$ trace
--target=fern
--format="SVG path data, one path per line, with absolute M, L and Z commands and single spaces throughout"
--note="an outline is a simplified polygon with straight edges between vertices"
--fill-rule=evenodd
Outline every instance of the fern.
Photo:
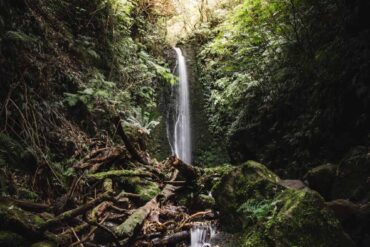
M 158 119 L 154 119 L 149 113 L 144 111 L 140 108 L 133 108 L 131 114 L 127 119 L 125 125 L 125 126 L 134 127 L 139 129 L 145 133 L 149 135 L 154 128 L 160 123 Z
M 2 165 L 17 166 L 20 162 L 20 158 L 22 151 L 22 149 L 18 143 L 14 140 L 8 136 L 0 133 L 0 165 Z
M 247 215 L 247 219 L 248 218 L 254 222 L 257 222 L 265 219 L 269 217 L 274 215 L 277 209 L 277 203 L 280 201 L 276 201 L 269 199 L 258 200 L 256 199 L 249 199 L 239 207 L 237 211 L 246 215 Z
M 5 33 L 4 38 L 8 40 L 14 41 L 18 41 L 24 43 L 33 43 L 37 41 L 37 39 L 22 32 L 18 31 L 9 31 Z

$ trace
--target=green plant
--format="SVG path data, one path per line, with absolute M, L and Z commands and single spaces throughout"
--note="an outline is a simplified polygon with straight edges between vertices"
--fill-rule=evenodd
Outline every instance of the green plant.
M 149 135 L 150 135 L 151 131 L 160 123 L 158 118 L 154 118 L 154 116 L 148 112 L 146 112 L 142 109 L 138 107 L 136 108 L 132 108 L 130 114 L 127 118 L 124 124 L 125 126 L 132 127 L 136 128 L 145 133 Z
M 273 217 L 275 214 L 277 209 L 277 205 L 280 201 L 279 200 L 265 199 L 260 200 L 256 199 L 249 199 L 239 207 L 237 211 L 246 215 L 248 219 L 249 219 L 253 222 L 257 222 Z

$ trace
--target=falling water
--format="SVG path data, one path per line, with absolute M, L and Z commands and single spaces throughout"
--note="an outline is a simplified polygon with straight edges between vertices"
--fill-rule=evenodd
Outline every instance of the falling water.
M 173 154 L 180 158 L 186 163 L 190 164 L 192 160 L 191 153 L 191 137 L 190 114 L 189 91 L 189 86 L 186 62 L 185 57 L 184 57 L 180 48 L 174 48 L 177 56 L 177 64 L 179 79 L 179 84 L 173 87 L 171 98 L 174 96 L 174 100 L 175 104 L 174 109 L 170 107 L 169 111 L 167 113 L 167 133 Z M 211 240 L 215 234 L 214 228 L 209 224 L 198 224 L 193 226 L 190 233 L 191 235 L 191 243 L 190 247 L 211 247 Z
M 212 246 L 210 242 L 212 238 L 213 238 L 215 234 L 215 229 L 210 225 L 206 224 L 204 225 L 195 225 L 191 230 L 191 243 L 190 247 L 210 247 Z
M 186 163 L 191 163 L 192 159 L 191 154 L 191 140 L 190 117 L 189 90 L 188 77 L 186 63 L 185 59 L 180 48 L 174 48 L 176 52 L 177 56 L 178 70 L 179 76 L 178 95 L 176 101 L 176 108 L 177 117 L 174 128 L 173 144 L 172 145 L 174 154 L 181 159 Z

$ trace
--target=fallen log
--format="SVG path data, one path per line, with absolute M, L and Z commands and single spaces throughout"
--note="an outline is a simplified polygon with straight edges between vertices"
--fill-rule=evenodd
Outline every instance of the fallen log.
M 111 193 L 104 193 L 104 194 L 89 202 L 81 206 L 71 210 L 65 212 L 52 219 L 47 221 L 44 223 L 40 225 L 40 231 L 44 231 L 57 225 L 64 222 L 74 218 L 77 216 L 82 214 L 93 208 L 97 205 L 104 201 L 109 201 L 116 200 L 111 195 Z
M 127 149 L 134 159 L 139 162 L 145 165 L 150 165 L 148 161 L 141 156 L 132 144 L 127 136 L 121 123 L 123 121 L 118 117 L 117 116 L 114 120 L 116 127 L 118 135 L 120 136 L 124 143 Z
M 150 177 L 154 176 L 150 173 L 142 170 L 111 170 L 111 171 L 96 173 L 89 174 L 88 173 L 87 178 L 94 180 L 103 180 L 107 178 L 120 177 Z
M 189 164 L 184 163 L 183 161 L 175 156 L 171 156 L 173 157 L 170 157 L 169 161 L 172 166 L 179 171 L 179 173 L 183 176 L 185 180 L 189 181 L 193 181 L 197 179 L 199 175 L 199 169 Z
M 174 195 L 175 190 L 179 188 L 169 184 L 167 184 L 163 189 L 161 193 L 149 201 L 143 206 L 139 208 L 131 215 L 121 224 L 115 228 L 115 232 L 117 236 L 121 239 L 125 239 L 124 242 L 124 246 L 129 246 L 132 239 L 135 235 L 141 228 L 145 220 L 150 214 L 154 210 L 158 208 L 160 204 L 166 202 L 170 197 Z M 172 177 L 171 181 L 174 181 L 176 178 L 178 173 L 179 172 L 175 171 Z
M 161 246 L 174 245 L 184 241 L 189 241 L 190 239 L 190 235 L 189 231 L 180 231 L 182 232 L 178 232 L 171 235 L 165 236 L 165 237 L 160 239 L 156 239 L 152 240 L 151 244 L 154 246 Z
M 15 205 L 22 209 L 29 211 L 36 212 L 45 212 L 50 210 L 51 208 L 51 206 L 47 204 L 37 203 L 30 201 L 21 200 L 10 198 L 2 198 L 1 201 L 4 201 Z

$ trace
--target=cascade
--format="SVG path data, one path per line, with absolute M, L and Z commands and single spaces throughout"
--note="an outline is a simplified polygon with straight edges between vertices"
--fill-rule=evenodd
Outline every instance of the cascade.
M 210 242 L 212 238 L 213 238 L 215 234 L 215 230 L 211 225 L 207 224 L 198 224 L 193 226 L 190 232 L 191 236 L 191 242 L 190 247 L 210 247 L 212 246 Z
M 176 52 L 177 58 L 178 71 L 179 79 L 179 84 L 174 88 L 177 90 L 176 95 L 176 105 L 175 114 L 176 114 L 174 126 L 173 136 L 170 140 L 171 143 L 172 153 L 178 157 L 186 163 L 190 164 L 192 162 L 191 151 L 191 137 L 190 114 L 189 87 L 187 68 L 185 59 L 180 48 L 174 48 Z

